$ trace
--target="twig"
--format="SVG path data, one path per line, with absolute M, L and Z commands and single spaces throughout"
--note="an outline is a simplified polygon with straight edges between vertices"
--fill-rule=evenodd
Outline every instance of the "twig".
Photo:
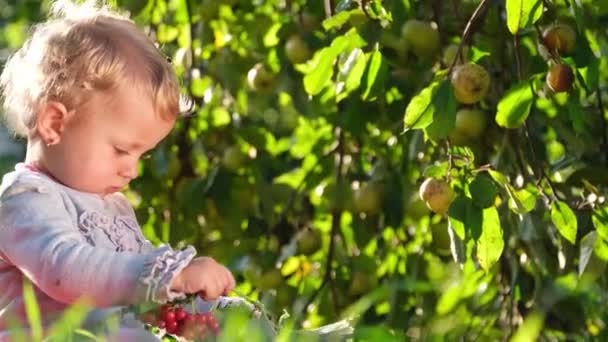
M 521 81 L 523 77 L 521 63 L 521 53 L 519 43 L 519 35 L 516 33 L 513 37 L 514 50 L 515 54 L 516 67 L 518 79 L 519 80 Z
M 337 298 L 337 293 L 335 287 L 331 284 L 333 267 L 332 264 L 335 247 L 335 238 L 337 235 L 341 225 L 342 208 L 337 207 L 333 209 L 332 216 L 332 223 L 331 228 L 329 249 L 326 261 L 325 273 L 321 284 L 319 287 L 311 296 L 304 307 L 305 308 L 312 304 L 324 287 L 325 285 L 330 284 L 330 288 L 332 292 L 332 299 L 336 313 L 338 310 L 336 298 Z M 344 162 L 344 134 L 342 129 L 338 126 L 338 144 L 337 148 L 338 158 L 338 162 L 336 176 L 336 186 L 339 188 L 343 180 L 342 170 Z
M 459 43 L 456 55 L 458 56 L 462 55 L 462 50 L 465 43 L 469 38 L 472 33 L 472 27 L 474 22 L 479 19 L 488 3 L 488 0 L 482 0 L 476 9 L 473 13 L 468 21 L 462 34 L 460 43 Z M 455 66 L 458 59 L 454 58 L 452 61 L 447 73 L 447 77 L 449 78 Z
M 458 1 L 454 0 L 452 0 L 452 9 L 459 23 L 461 23 L 460 22 L 462 18 L 460 11 L 460 5 Z
M 448 158 L 448 166 L 446 178 L 446 179 L 449 183 L 451 178 L 451 173 L 453 166 L 453 155 L 451 151 L 451 145 L 449 139 L 446 139 L 446 146 Z
M 332 15 L 332 10 L 333 6 L 332 5 L 331 0 L 324 0 L 324 7 L 326 18 L 330 18 L 333 14 Z
M 529 126 L 526 119 L 523 124 L 524 128 L 524 135 L 527 141 L 530 148 L 532 163 L 537 168 L 537 172 L 533 172 L 534 177 L 537 178 L 537 185 L 542 194 L 547 194 L 540 188 L 543 178 L 547 183 L 552 191 L 552 196 L 550 196 L 552 199 L 557 200 L 557 193 L 556 189 L 554 185 L 546 173 L 543 166 L 539 161 L 537 157 L 536 151 L 530 137 L 530 131 Z M 521 67 L 521 53 L 519 43 L 519 35 L 516 33 L 514 36 L 514 51 L 516 62 L 518 79 L 520 82 L 523 78 L 523 73 Z M 529 110 L 532 112 L 532 109 Z

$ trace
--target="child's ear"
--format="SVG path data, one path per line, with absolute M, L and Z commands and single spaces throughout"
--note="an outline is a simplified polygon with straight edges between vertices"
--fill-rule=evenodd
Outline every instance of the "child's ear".
M 59 143 L 62 134 L 67 124 L 70 113 L 62 103 L 54 101 L 49 101 L 39 111 L 37 117 L 37 122 L 36 126 L 37 132 L 46 145 L 53 145 Z

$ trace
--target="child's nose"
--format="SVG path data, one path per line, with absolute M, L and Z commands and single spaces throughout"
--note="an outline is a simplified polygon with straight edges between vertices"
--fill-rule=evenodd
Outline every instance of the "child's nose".
M 121 173 L 121 176 L 125 178 L 132 179 L 136 178 L 138 175 L 138 162 L 133 162 L 135 163 L 131 163 L 124 168 Z

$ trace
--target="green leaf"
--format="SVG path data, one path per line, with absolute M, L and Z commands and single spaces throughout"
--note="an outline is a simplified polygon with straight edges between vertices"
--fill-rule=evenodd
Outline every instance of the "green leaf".
M 477 239 L 481 235 L 483 216 L 482 210 L 474 205 L 472 200 L 470 198 L 460 195 L 450 205 L 448 218 L 452 228 L 458 237 L 464 241 L 467 231 L 471 232 L 472 239 Z
M 497 209 L 495 207 L 491 207 L 483 210 L 483 218 L 482 231 L 481 235 L 477 241 L 477 258 L 480 265 L 484 270 L 488 271 L 499 259 L 502 253 L 504 246 L 503 233 Z
M 148 0 L 118 0 L 117 2 L 118 6 L 126 9 L 129 11 L 131 16 L 135 16 L 141 12 L 147 5 L 148 4 Z
M 506 176 L 500 172 L 495 170 L 488 170 L 488 174 L 498 183 L 502 186 L 505 187 L 509 185 L 509 182 Z
M 433 120 L 433 110 L 432 103 L 433 97 L 437 90 L 440 84 L 439 82 L 434 82 L 425 88 L 419 93 L 413 97 L 406 108 L 404 120 L 405 130 L 426 128 Z
M 270 27 L 266 33 L 263 38 L 263 42 L 265 47 L 271 47 L 275 46 L 280 43 L 279 33 L 282 27 L 283 27 L 281 23 L 275 23 L 274 25 Z
M 608 206 L 605 205 L 595 209 L 592 214 L 592 221 L 595 228 L 597 232 L 603 239 L 608 240 Z
M 312 66 L 312 72 L 308 73 L 303 79 L 305 91 L 310 95 L 316 95 L 321 92 L 321 91 L 330 80 L 333 75 L 333 65 L 334 61 L 337 56 L 334 49 L 328 47 L 322 49 L 315 54 L 311 62 Z
M 519 342 L 536 341 L 542 331 L 544 324 L 544 313 L 537 311 L 531 313 L 526 317 L 524 321 L 510 340 L 510 342 Z
M 576 242 L 577 226 L 577 219 L 574 213 L 570 207 L 565 203 L 561 201 L 556 201 L 552 203 L 551 210 L 551 217 L 553 222 L 560 233 L 566 240 L 573 244 L 577 243 Z
M 578 134 L 582 134 L 586 132 L 586 123 L 590 120 L 588 119 L 589 115 L 582 107 L 580 102 L 575 97 L 571 96 L 567 104 L 569 118 L 576 133 Z
M 496 197 L 498 190 L 495 184 L 490 177 L 484 174 L 478 174 L 475 178 L 469 185 L 469 189 L 474 203 L 478 206 L 482 208 L 486 208 L 491 206 L 495 204 Z
M 435 178 L 443 178 L 447 173 L 448 168 L 449 166 L 448 162 L 442 162 L 440 163 L 431 165 L 425 168 L 423 172 L 423 176 L 426 178 L 432 177 Z
M 582 82 L 586 85 L 588 89 L 596 89 L 598 86 L 600 72 L 599 71 L 599 59 L 595 59 L 586 66 L 578 69 L 579 72 L 582 78 L 581 82 Z
M 345 34 L 334 39 L 329 47 L 324 48 L 315 53 L 314 58 L 306 65 L 306 74 L 303 81 L 305 90 L 309 95 L 318 95 L 324 87 L 329 83 L 333 75 L 334 61 L 342 52 L 361 47 L 367 44 L 354 28 L 349 31 Z
M 346 97 L 350 93 L 359 87 L 367 64 L 367 60 L 363 51 L 359 48 L 355 48 L 349 53 L 344 62 L 340 67 L 340 69 L 336 86 L 336 93 L 339 94 L 338 101 Z
M 507 91 L 507 92 L 499 102 L 497 108 L 496 121 L 499 126 L 507 128 L 515 128 L 521 126 L 528 117 L 534 98 L 534 94 L 531 86 L 528 80 L 517 84 Z
M 378 96 L 383 85 L 385 81 L 388 70 L 388 66 L 382 54 L 379 50 L 378 44 L 373 52 L 369 61 L 366 76 L 364 77 L 365 83 L 365 89 L 363 93 L 362 98 L 369 101 L 375 100 L 376 96 Z
M 543 7 L 542 4 L 542 0 L 506 0 L 507 26 L 510 32 L 515 35 L 523 28 L 535 23 L 539 19 L 542 14 Z
M 506 188 L 507 192 L 510 197 L 509 206 L 512 211 L 519 214 L 523 214 L 531 211 L 535 208 L 537 199 L 537 194 L 533 192 L 528 189 L 523 189 L 515 190 L 512 186 L 508 185 Z
M 472 63 L 476 63 L 484 57 L 489 56 L 491 56 L 491 53 L 487 51 L 483 50 L 480 49 L 474 46 L 473 45 L 470 49 L 470 60 Z
M 585 23 L 585 19 L 584 8 L 582 7 L 582 3 L 579 1 L 572 1 L 570 4 L 573 10 L 577 27 L 578 31 L 580 32 L 584 32 L 586 27 Z
M 575 47 L 575 50 L 573 58 L 577 67 L 583 67 L 587 66 L 592 63 L 597 62 L 597 58 L 593 52 L 591 48 L 590 43 L 583 31 L 579 31 L 577 35 L 577 39 Z
M 594 255 L 598 257 L 599 260 L 606 262 L 608 262 L 608 245 L 606 241 L 606 239 L 604 239 L 600 236 L 595 240 L 594 249 Z
M 436 141 L 445 138 L 453 131 L 455 124 L 457 105 L 452 86 L 450 82 L 444 80 L 440 85 L 432 99 L 433 115 L 433 120 L 431 124 L 425 128 L 425 132 L 429 137 L 432 140 Z
M 73 333 L 76 328 L 80 327 L 81 323 L 86 319 L 88 314 L 92 307 L 91 304 L 86 301 L 81 300 L 71 305 L 56 322 L 54 322 L 50 329 L 54 338 L 58 341 L 67 341 Z
M 28 321 L 29 326 L 31 330 L 32 336 L 35 341 L 42 341 L 43 332 L 40 309 L 37 301 L 32 283 L 27 279 L 24 278 L 23 283 L 23 295 L 26 313 Z
M 347 23 L 354 11 L 355 12 L 359 12 L 362 10 L 358 9 L 354 9 L 356 10 L 342 11 L 340 12 L 331 17 L 324 20 L 322 24 L 324 29 L 328 31 L 335 28 L 339 28 L 345 24 L 346 23 Z
M 460 286 L 455 286 L 448 289 L 442 293 L 436 307 L 436 310 L 439 315 L 444 315 L 450 312 L 460 303 L 461 299 L 461 294 L 462 290 Z

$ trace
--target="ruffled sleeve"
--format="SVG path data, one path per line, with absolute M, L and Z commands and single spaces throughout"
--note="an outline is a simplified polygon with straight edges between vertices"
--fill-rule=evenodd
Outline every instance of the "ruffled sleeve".
M 168 286 L 173 278 L 185 267 L 189 264 L 196 254 L 196 250 L 190 246 L 182 251 L 174 251 L 168 245 L 163 245 L 152 252 L 152 256 L 144 265 L 142 273 L 140 277 L 140 284 L 144 289 L 146 301 L 162 303 L 184 298 L 186 294 L 173 291 Z
M 174 250 L 167 246 L 156 248 L 147 248 L 144 253 L 126 252 L 118 252 L 110 249 L 92 246 L 79 231 L 73 214 L 68 209 L 68 200 L 49 182 L 28 183 L 26 186 L 19 184 L 5 188 L 0 198 L 0 252 L 7 262 L 15 266 L 42 291 L 56 301 L 69 304 L 82 297 L 86 297 L 93 302 L 96 307 L 137 304 L 148 301 L 161 303 L 183 297 L 183 293 L 172 292 L 169 288 L 171 281 L 192 259 L 197 254 L 192 246 L 182 250 Z

